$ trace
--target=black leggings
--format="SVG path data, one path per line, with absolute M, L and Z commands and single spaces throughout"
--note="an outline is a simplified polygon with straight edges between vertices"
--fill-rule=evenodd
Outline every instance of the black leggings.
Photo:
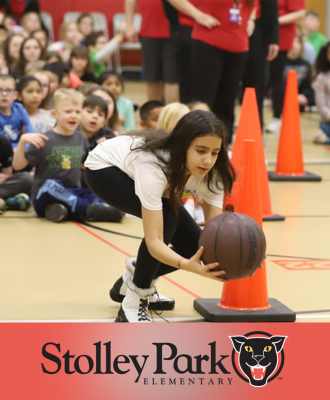
M 134 182 L 129 176 L 116 167 L 107 167 L 107 168 L 96 170 L 85 169 L 85 175 L 87 183 L 92 191 L 102 200 L 108 204 L 126 213 L 142 218 L 141 202 L 135 193 Z M 194 220 L 180 203 L 178 217 L 170 206 L 168 199 L 162 198 L 163 208 L 164 244 L 172 243 L 172 250 L 186 258 L 190 258 L 195 254 L 198 249 L 198 241 L 200 236 L 201 230 Z M 137 260 L 133 282 L 140 288 L 149 288 L 153 279 L 177 270 L 177 268 L 161 263 L 150 255 L 144 238 L 138 251 Z
M 234 118 L 234 108 L 240 82 L 243 74 L 248 52 L 240 53 L 229 52 L 215 47 L 203 42 L 193 39 L 192 42 L 194 95 L 196 101 L 206 102 L 217 116 L 225 123 L 228 133 L 228 143 L 232 142 Z
M 270 62 L 270 78 L 269 85 L 272 90 L 272 97 L 274 116 L 276 119 L 281 117 L 283 107 L 285 90 L 285 84 L 284 71 L 287 60 L 287 51 L 279 51 L 278 56 L 274 60 Z

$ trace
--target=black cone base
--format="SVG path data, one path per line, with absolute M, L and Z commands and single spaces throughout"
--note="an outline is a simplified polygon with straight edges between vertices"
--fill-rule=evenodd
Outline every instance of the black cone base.
M 262 221 L 283 221 L 285 220 L 285 216 L 284 216 L 277 214 L 273 214 L 269 216 L 264 216 L 262 217 Z
M 294 322 L 296 319 L 296 313 L 277 300 L 269 297 L 269 304 L 271 307 L 265 310 L 249 311 L 245 311 L 228 309 L 217 306 L 221 299 L 194 299 L 194 309 L 202 315 L 208 322 Z
M 301 175 L 297 176 L 293 175 L 281 175 L 274 173 L 276 172 L 268 171 L 268 175 L 269 181 L 303 181 L 318 182 L 322 180 L 323 179 L 319 176 L 305 171 L 305 175 Z

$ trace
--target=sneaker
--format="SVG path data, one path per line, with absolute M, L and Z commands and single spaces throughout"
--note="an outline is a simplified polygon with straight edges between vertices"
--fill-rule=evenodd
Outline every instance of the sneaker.
M 274 118 L 266 125 L 265 130 L 266 132 L 271 133 L 276 133 L 280 132 L 282 123 L 281 119 L 277 118 Z
M 47 220 L 58 223 L 62 221 L 67 217 L 68 213 L 68 209 L 63 205 L 59 203 L 55 203 L 48 205 L 45 210 L 45 216 Z
M 271 107 L 272 105 L 272 100 L 267 98 L 266 97 L 263 101 L 263 107 Z
M 103 205 L 99 204 L 89 204 L 87 208 L 86 215 L 86 219 L 89 221 L 115 222 L 119 223 L 120 222 L 124 219 L 125 213 L 117 209 L 106 204 Z
M 109 293 L 111 299 L 116 302 L 122 303 L 124 299 L 127 292 L 127 285 L 126 283 L 128 280 L 133 278 L 135 269 L 136 261 L 136 257 L 130 257 L 126 262 L 126 268 L 124 274 L 116 281 L 114 285 L 111 289 Z M 155 293 L 149 296 L 149 310 L 159 310 L 161 311 L 166 310 L 170 310 L 174 309 L 175 305 L 174 299 L 164 296 L 155 291 Z M 152 283 L 154 286 L 157 280 L 153 280 Z
M 23 193 L 21 193 L 17 195 L 9 198 L 5 201 L 4 210 L 21 211 L 25 211 L 29 208 L 30 204 L 30 198 L 27 194 Z
M 156 293 L 156 288 L 152 285 L 146 289 L 138 288 L 133 282 L 131 278 L 126 281 L 127 286 L 127 290 L 126 295 L 123 301 L 117 317 L 115 322 L 135 322 L 150 323 L 151 321 L 148 314 L 148 297 Z
M 195 209 L 195 220 L 198 225 L 205 225 L 205 219 L 203 209 L 201 206 L 196 206 Z
M 313 143 L 316 144 L 326 144 L 326 143 L 329 139 L 329 138 L 323 130 L 319 130 L 313 140 Z

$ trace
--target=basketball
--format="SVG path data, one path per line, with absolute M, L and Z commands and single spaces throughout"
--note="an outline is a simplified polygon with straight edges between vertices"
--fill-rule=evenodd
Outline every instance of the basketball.
M 266 247 L 266 239 L 263 231 L 257 222 L 247 215 L 241 213 L 229 212 L 216 217 L 207 223 L 200 237 L 199 245 L 204 247 L 202 258 L 204 264 L 219 262 L 218 270 L 225 270 L 226 274 L 220 277 L 232 280 L 241 279 L 252 275 L 261 264 L 265 257 Z

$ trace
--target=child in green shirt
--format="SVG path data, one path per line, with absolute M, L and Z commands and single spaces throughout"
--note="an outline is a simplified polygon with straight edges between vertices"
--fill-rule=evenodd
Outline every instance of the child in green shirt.
M 108 43 L 105 37 L 102 33 L 98 32 L 94 32 L 87 36 L 85 40 L 85 45 L 89 52 L 89 56 L 93 71 L 95 77 L 97 77 L 106 70 L 105 63 L 109 58 L 116 50 L 124 39 L 124 34 L 126 27 L 123 23 L 117 35 L 112 38 Z
M 306 12 L 303 22 L 304 29 L 306 33 L 307 41 L 312 44 L 315 50 L 315 55 L 317 56 L 322 46 L 327 43 L 327 38 L 322 34 L 318 30 L 320 26 L 320 17 L 318 13 L 314 10 L 310 10 Z

